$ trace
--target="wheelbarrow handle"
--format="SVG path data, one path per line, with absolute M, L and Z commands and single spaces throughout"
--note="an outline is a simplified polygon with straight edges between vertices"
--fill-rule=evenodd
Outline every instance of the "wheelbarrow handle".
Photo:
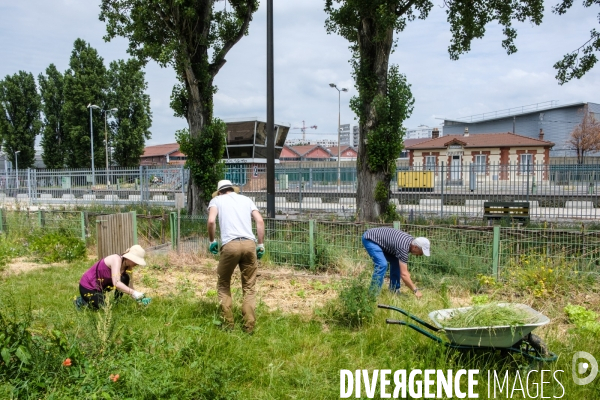
M 443 340 L 420 327 L 405 321 L 398 320 L 386 319 L 386 323 L 389 324 L 395 324 L 407 326 L 416 331 L 422 334 L 439 343 L 446 344 Z
M 416 316 L 412 314 L 407 311 L 397 307 L 382 304 L 378 304 L 378 308 L 387 309 L 393 310 L 401 313 L 406 316 L 410 318 L 427 328 L 435 332 L 442 330 L 424 321 Z

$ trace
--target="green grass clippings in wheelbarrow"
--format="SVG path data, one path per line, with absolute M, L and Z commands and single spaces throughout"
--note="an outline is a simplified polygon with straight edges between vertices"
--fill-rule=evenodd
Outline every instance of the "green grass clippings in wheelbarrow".
M 437 310 L 432 312 L 428 315 L 435 325 L 430 324 L 401 308 L 380 304 L 378 308 L 393 310 L 399 312 L 420 324 L 428 330 L 409 322 L 398 320 L 386 319 L 387 324 L 405 325 L 437 342 L 450 348 L 464 350 L 482 349 L 486 348 L 520 354 L 532 360 L 546 362 L 551 362 L 557 360 L 557 356 L 549 350 L 541 338 L 531 333 L 536 328 L 550 322 L 549 318 L 528 306 L 523 304 L 511 303 L 511 306 L 519 308 L 528 313 L 531 317 L 526 324 L 511 326 L 499 326 L 456 328 L 443 327 L 443 321 L 455 313 L 468 311 L 473 307 Z M 445 333 L 447 341 L 433 334 L 429 331 Z M 510 304 L 501 302 L 500 306 L 505 306 Z

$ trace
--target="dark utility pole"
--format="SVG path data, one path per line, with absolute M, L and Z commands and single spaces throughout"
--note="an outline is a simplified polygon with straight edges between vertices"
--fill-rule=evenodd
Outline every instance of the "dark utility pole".
M 275 140 L 274 127 L 274 74 L 273 51 L 273 0 L 267 0 L 267 127 L 267 218 L 275 218 L 275 163 L 274 156 L 275 148 L 274 144 Z

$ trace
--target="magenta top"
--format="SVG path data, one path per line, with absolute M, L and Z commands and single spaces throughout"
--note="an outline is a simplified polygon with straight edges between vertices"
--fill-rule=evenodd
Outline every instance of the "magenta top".
M 104 259 L 97 262 L 89 269 L 84 273 L 80 281 L 81 286 L 89 290 L 103 290 L 107 287 L 113 285 L 111 274 L 111 269 L 105 264 Z

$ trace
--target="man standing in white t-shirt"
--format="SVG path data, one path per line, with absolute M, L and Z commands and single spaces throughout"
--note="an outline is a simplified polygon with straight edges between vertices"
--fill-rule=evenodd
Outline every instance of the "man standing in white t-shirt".
M 231 277 L 238 264 L 240 269 L 243 293 L 243 301 L 242 310 L 244 321 L 244 330 L 248 333 L 252 333 L 255 325 L 255 287 L 258 261 L 264 253 L 264 222 L 261 215 L 253 201 L 247 197 L 239 194 L 239 188 L 233 186 L 229 180 L 221 180 L 218 184 L 217 191 L 213 193 L 212 198 L 208 206 L 208 232 L 211 243 L 209 249 L 214 255 L 219 253 L 219 245 L 215 237 L 217 216 L 218 216 L 221 237 L 220 256 L 217 272 L 218 276 L 217 290 L 226 329 L 232 329 L 234 325 L 232 309 L 231 284 Z M 252 231 L 252 217 L 256 223 L 258 243 Z

